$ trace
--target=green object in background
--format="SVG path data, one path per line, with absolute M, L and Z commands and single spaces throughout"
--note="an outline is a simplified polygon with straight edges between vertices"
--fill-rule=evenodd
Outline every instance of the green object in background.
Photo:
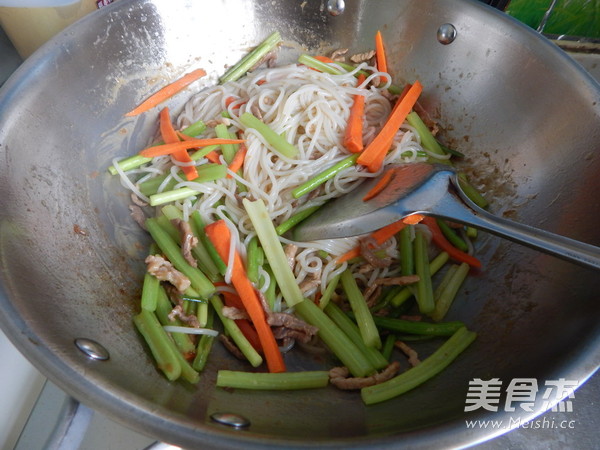
M 508 5 L 505 11 L 512 16 L 534 29 L 538 28 L 542 21 L 546 12 L 551 7 L 552 0 L 511 0 Z
M 553 3 L 553 0 L 511 0 L 506 10 L 508 14 L 537 30 L 543 25 L 540 31 L 546 34 L 555 35 L 563 35 L 592 38 L 600 38 L 600 0 L 557 0 Z M 549 10 L 545 24 L 543 24 L 544 17 Z

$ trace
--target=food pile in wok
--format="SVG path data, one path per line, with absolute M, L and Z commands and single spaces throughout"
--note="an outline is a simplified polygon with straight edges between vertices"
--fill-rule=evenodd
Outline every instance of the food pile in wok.
M 159 367 L 170 381 L 182 378 L 194 384 L 207 363 L 213 345 L 224 345 L 232 355 L 248 363 L 248 371 L 218 370 L 217 386 L 250 389 L 301 389 L 333 386 L 359 391 L 366 404 L 382 402 L 418 386 L 440 372 L 474 341 L 476 335 L 459 321 L 443 321 L 468 273 L 481 267 L 471 244 L 477 233 L 473 229 L 431 217 L 413 215 L 367 235 L 299 243 L 293 239 L 293 228 L 332 199 L 350 192 L 367 179 L 382 176 L 363 201 L 376 197 L 390 180 L 385 171 L 389 164 L 422 162 L 451 164 L 463 155 L 442 145 L 436 138 L 437 126 L 417 103 L 423 87 L 418 81 L 398 87 L 388 72 L 383 38 L 377 33 L 373 52 L 348 57 L 342 49 L 329 57 L 301 55 L 295 64 L 276 66 L 276 52 L 282 38 L 275 32 L 221 77 L 218 84 L 204 88 L 192 96 L 175 118 L 166 107 L 159 110 L 160 138 L 132 157 L 114 161 L 109 169 L 132 194 L 132 216 L 154 240 L 148 254 L 139 314 L 133 319 Z M 339 364 L 322 371 L 287 372 L 286 353 L 318 350 L 331 352 Z M 127 115 L 143 115 L 206 74 L 198 68 L 154 94 Z M 440 340 L 437 350 L 423 358 L 418 353 L 419 340 Z M 485 206 L 485 199 L 463 178 L 463 188 L 478 205 Z

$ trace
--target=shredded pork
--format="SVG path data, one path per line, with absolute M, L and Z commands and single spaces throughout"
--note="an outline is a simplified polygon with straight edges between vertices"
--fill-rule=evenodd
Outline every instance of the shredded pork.
M 159 255 L 149 255 L 145 260 L 148 273 L 152 274 L 161 281 L 167 281 L 177 288 L 178 291 L 182 293 L 190 287 L 191 283 L 189 279 L 183 274 L 174 268 L 172 264 Z
M 183 305 L 179 304 L 172 309 L 173 310 L 169 313 L 168 317 L 170 321 L 175 321 L 173 320 L 178 319 L 192 327 L 196 328 L 200 328 L 200 325 L 197 316 L 193 314 L 189 314 L 189 315 L 184 312 Z
M 370 50 L 370 51 L 362 53 L 355 54 L 351 56 L 350 55 L 350 60 L 355 63 L 360 63 L 368 61 L 375 56 L 375 50 Z
M 361 256 L 372 266 L 376 268 L 381 268 L 390 266 L 392 263 L 392 259 L 389 255 L 382 258 L 379 257 L 374 253 L 379 250 L 385 249 L 385 242 L 383 245 L 379 245 L 373 237 L 369 236 L 360 239 Z
M 223 316 L 229 319 L 234 320 L 245 319 L 249 319 L 248 313 L 235 307 L 224 306 L 222 310 L 222 312 Z
M 194 235 L 188 222 L 184 221 L 180 219 L 174 219 L 170 221 L 178 230 L 180 234 L 182 254 L 185 260 L 193 267 L 197 267 L 197 262 L 191 253 L 193 248 L 198 245 L 198 239 Z
M 403 342 L 401 341 L 395 341 L 394 346 L 398 348 L 408 357 L 408 361 L 410 365 L 414 367 L 420 364 L 421 362 L 418 357 L 418 353 L 413 349 Z
M 381 286 L 400 286 L 413 284 L 419 281 L 420 277 L 417 275 L 409 275 L 405 276 L 384 278 L 379 278 L 375 279 L 371 285 L 365 290 L 364 295 L 365 298 L 370 298 L 379 290 Z
M 218 337 L 221 342 L 228 351 L 239 360 L 246 361 L 247 359 L 239 349 L 235 343 L 227 336 L 221 333 Z
M 396 360 L 387 366 L 384 370 L 368 377 L 350 377 L 349 370 L 345 367 L 337 367 L 333 368 L 329 371 L 330 383 L 342 390 L 355 390 L 374 385 L 379 384 L 392 378 L 400 371 L 400 365 Z
M 295 258 L 299 247 L 294 244 L 287 244 L 284 248 L 284 253 L 286 257 L 289 266 L 293 271 L 295 264 Z
M 132 218 L 142 229 L 146 230 L 145 222 L 146 220 L 146 216 L 141 207 L 137 205 L 133 204 L 129 204 L 130 215 Z
M 345 55 L 348 53 L 349 49 L 347 48 L 341 48 L 333 51 L 330 57 L 333 61 L 342 62 L 346 61 L 345 60 Z

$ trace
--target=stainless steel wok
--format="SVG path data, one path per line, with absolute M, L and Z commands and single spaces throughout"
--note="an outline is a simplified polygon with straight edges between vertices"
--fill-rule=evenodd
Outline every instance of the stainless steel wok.
M 500 401 L 498 412 L 463 412 L 469 380 L 500 378 L 506 387 L 513 378 L 535 378 L 541 387 L 545 381 L 563 378 L 582 382 L 597 369 L 600 358 L 600 276 L 595 272 L 482 234 L 477 247 L 486 269 L 468 282 L 450 315 L 479 333 L 479 339 L 443 373 L 414 391 L 379 405 L 364 407 L 357 395 L 332 389 L 301 392 L 232 392 L 214 388 L 216 369 L 244 367 L 218 350 L 198 386 L 169 382 L 156 370 L 130 319 L 137 310 L 146 238 L 129 217 L 128 198 L 118 181 L 105 173 L 113 158 L 129 155 L 141 148 L 156 130 L 156 111 L 128 120 L 122 115 L 159 86 L 192 68 L 203 67 L 214 78 L 272 30 L 279 30 L 288 42 L 279 61 L 291 61 L 302 51 L 323 53 L 344 46 L 355 52 L 371 49 L 375 30 L 383 30 L 393 73 L 398 81 L 419 79 L 425 87 L 422 105 L 441 123 L 444 141 L 468 155 L 464 164 L 475 183 L 485 187 L 493 212 L 595 245 L 600 245 L 600 86 L 551 43 L 496 11 L 472 1 L 348 0 L 344 14 L 331 16 L 324 1 L 278 0 L 216 0 L 208 3 L 178 0 L 120 1 L 72 26 L 29 59 L 3 87 L 0 97 L 0 325 L 13 342 L 45 375 L 80 401 L 134 428 L 168 442 L 197 448 L 220 447 L 240 448 L 296 446 L 435 447 L 468 445 L 504 431 L 466 428 L 465 419 L 527 420 L 543 412 L 541 394 L 531 412 L 507 412 Z M 233 429 L 210 420 L 214 412 L 240 413 L 252 423 L 247 429 Z M 76 345 L 82 337 L 100 344 L 110 355 L 109 360 L 91 359 Z M 288 363 L 291 369 L 320 366 L 316 359 L 300 355 Z M 452 24 L 457 34 L 453 42 L 438 33 L 443 24 Z M 189 91 L 167 103 L 175 111 L 184 103 Z

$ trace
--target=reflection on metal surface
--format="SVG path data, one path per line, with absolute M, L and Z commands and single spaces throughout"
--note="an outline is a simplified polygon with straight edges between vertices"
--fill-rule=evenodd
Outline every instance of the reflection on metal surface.
M 229 413 L 215 413 L 210 416 L 212 420 L 218 423 L 232 427 L 237 428 L 242 428 L 250 426 L 251 422 L 243 416 L 237 414 Z
M 327 5 L 327 10 L 331 15 L 335 16 L 339 15 L 343 13 L 345 9 L 345 1 L 343 0 L 328 0 Z
M 84 338 L 78 338 L 73 341 L 77 348 L 81 351 L 87 356 L 92 359 L 103 361 L 109 360 L 110 356 L 109 352 L 103 346 L 97 342 L 93 340 Z
M 440 26 L 437 32 L 437 38 L 440 43 L 447 45 L 451 43 L 455 40 L 457 36 L 457 32 L 456 28 L 451 24 L 447 23 Z

